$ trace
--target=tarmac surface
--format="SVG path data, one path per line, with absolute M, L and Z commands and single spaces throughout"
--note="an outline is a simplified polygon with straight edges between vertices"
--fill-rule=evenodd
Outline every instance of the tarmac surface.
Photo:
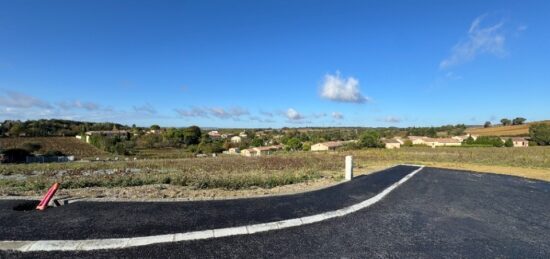
M 508 176 L 429 168 L 425 168 L 415 176 L 392 192 L 381 201 L 367 208 L 346 216 L 304 226 L 248 235 L 154 245 L 124 249 L 81 252 L 37 252 L 29 253 L 7 252 L 0 253 L 0 257 L 41 257 L 50 258 L 79 257 L 96 258 L 100 257 L 208 258 L 264 258 L 268 257 L 285 258 L 336 257 L 359 258 L 382 257 L 455 257 L 482 258 L 490 257 L 517 258 L 550 258 L 550 183 Z
M 208 201 L 180 202 L 77 202 L 64 206 L 48 209 L 42 212 L 34 210 L 26 211 L 16 211 L 12 208 L 30 202 L 22 200 L 0 201 L 0 240 L 54 240 L 134 237 L 187 232 L 191 231 L 240 226 L 302 217 L 338 209 L 358 203 L 373 196 L 418 168 L 411 166 L 398 166 L 376 173 L 357 177 L 352 181 L 315 191 L 299 194 L 257 198 Z

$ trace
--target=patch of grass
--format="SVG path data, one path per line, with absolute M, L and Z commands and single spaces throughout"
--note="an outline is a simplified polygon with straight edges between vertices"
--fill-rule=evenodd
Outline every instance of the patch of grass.
M 303 152 L 282 153 L 270 156 L 251 158 L 236 156 L 222 156 L 214 158 L 195 158 L 105 162 L 36 164 L 0 165 L 0 173 L 7 178 L 0 178 L 1 193 L 14 193 L 32 190 L 45 190 L 55 181 L 61 182 L 64 189 L 70 189 L 92 187 L 126 187 L 159 184 L 190 187 L 194 189 L 208 189 L 219 188 L 229 190 L 238 190 L 256 187 L 269 188 L 285 185 L 305 182 L 322 178 L 338 181 L 343 179 L 344 155 L 353 155 L 357 174 L 375 168 L 401 163 L 422 164 L 432 166 L 509 174 L 550 181 L 550 147 L 508 148 L 484 147 L 439 147 L 434 149 L 425 147 L 412 147 L 393 150 L 375 149 L 321 153 Z M 25 175 L 27 179 L 23 180 L 13 175 Z

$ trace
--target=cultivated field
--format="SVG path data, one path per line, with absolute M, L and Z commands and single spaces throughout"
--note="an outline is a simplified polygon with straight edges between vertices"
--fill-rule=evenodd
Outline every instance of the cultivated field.
M 497 126 L 485 128 L 472 128 L 466 129 L 466 133 L 469 133 L 474 135 L 487 136 L 525 136 L 529 135 L 529 126 L 534 123 L 545 123 L 550 124 L 550 121 L 543 121 L 539 122 L 528 123 L 521 125 L 501 126 Z
M 64 194 L 91 196 L 138 197 L 160 198 L 167 197 L 210 196 L 230 196 L 249 195 L 251 190 L 256 194 L 273 193 L 272 189 L 284 186 L 300 186 L 288 190 L 295 191 L 335 183 L 342 179 L 345 155 L 353 154 L 357 173 L 363 173 L 401 163 L 411 163 L 432 166 L 508 174 L 550 181 L 550 147 L 508 148 L 467 148 L 463 147 L 435 148 L 413 147 L 396 150 L 376 149 L 322 153 L 304 152 L 282 153 L 270 156 L 251 158 L 236 156 L 223 156 L 212 158 L 161 159 L 130 161 L 58 163 L 46 164 L 10 164 L 0 165 L 0 195 L 32 195 L 40 194 L 54 181 L 61 181 Z
M 86 143 L 73 137 L 23 137 L 21 138 L 0 138 L 0 147 L 4 149 L 13 148 L 18 148 L 25 143 L 36 143 L 41 145 L 41 149 L 37 152 L 44 153 L 50 151 L 60 151 L 67 155 L 73 155 L 78 158 L 85 158 L 97 156 L 104 156 L 108 154 L 98 149 L 93 146 Z

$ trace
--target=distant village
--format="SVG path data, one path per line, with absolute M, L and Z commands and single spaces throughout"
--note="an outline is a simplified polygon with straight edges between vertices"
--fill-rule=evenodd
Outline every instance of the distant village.
M 404 146 L 425 146 L 433 148 L 440 147 L 451 147 L 462 146 L 465 140 L 469 138 L 477 141 L 478 135 L 466 134 L 465 135 L 442 138 L 434 138 L 423 136 L 411 136 L 405 137 L 383 138 L 380 140 L 384 148 L 389 149 L 398 149 Z M 284 135 L 274 135 L 272 139 L 266 142 L 267 145 L 242 149 L 238 147 L 231 147 L 221 153 L 231 155 L 239 155 L 249 157 L 268 155 L 276 151 L 285 149 L 285 145 L 281 144 L 273 144 L 277 139 L 281 139 Z M 248 137 L 247 133 L 243 131 L 238 134 L 222 133 L 216 130 L 207 132 L 208 137 L 213 140 L 228 140 L 232 143 L 237 145 L 244 141 Z M 359 140 L 349 140 L 345 141 L 329 141 L 312 144 L 309 150 L 314 152 L 325 151 L 334 151 L 350 143 L 357 143 Z M 75 137 L 89 143 L 92 135 L 99 135 L 112 137 L 115 136 L 125 138 L 131 135 L 130 131 L 122 130 L 115 130 L 111 131 L 89 131 L 82 135 L 78 135 Z M 513 137 L 509 138 L 500 138 L 503 144 L 509 139 L 512 141 L 513 147 L 529 147 L 529 142 L 528 138 L 522 137 Z M 160 130 L 151 129 L 144 134 L 159 134 Z M 261 130 L 254 134 L 262 135 Z

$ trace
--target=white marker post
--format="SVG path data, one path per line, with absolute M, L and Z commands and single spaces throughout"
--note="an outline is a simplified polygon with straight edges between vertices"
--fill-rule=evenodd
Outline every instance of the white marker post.
M 349 181 L 350 180 L 353 178 L 353 157 L 351 156 L 346 156 L 345 159 L 345 180 Z

